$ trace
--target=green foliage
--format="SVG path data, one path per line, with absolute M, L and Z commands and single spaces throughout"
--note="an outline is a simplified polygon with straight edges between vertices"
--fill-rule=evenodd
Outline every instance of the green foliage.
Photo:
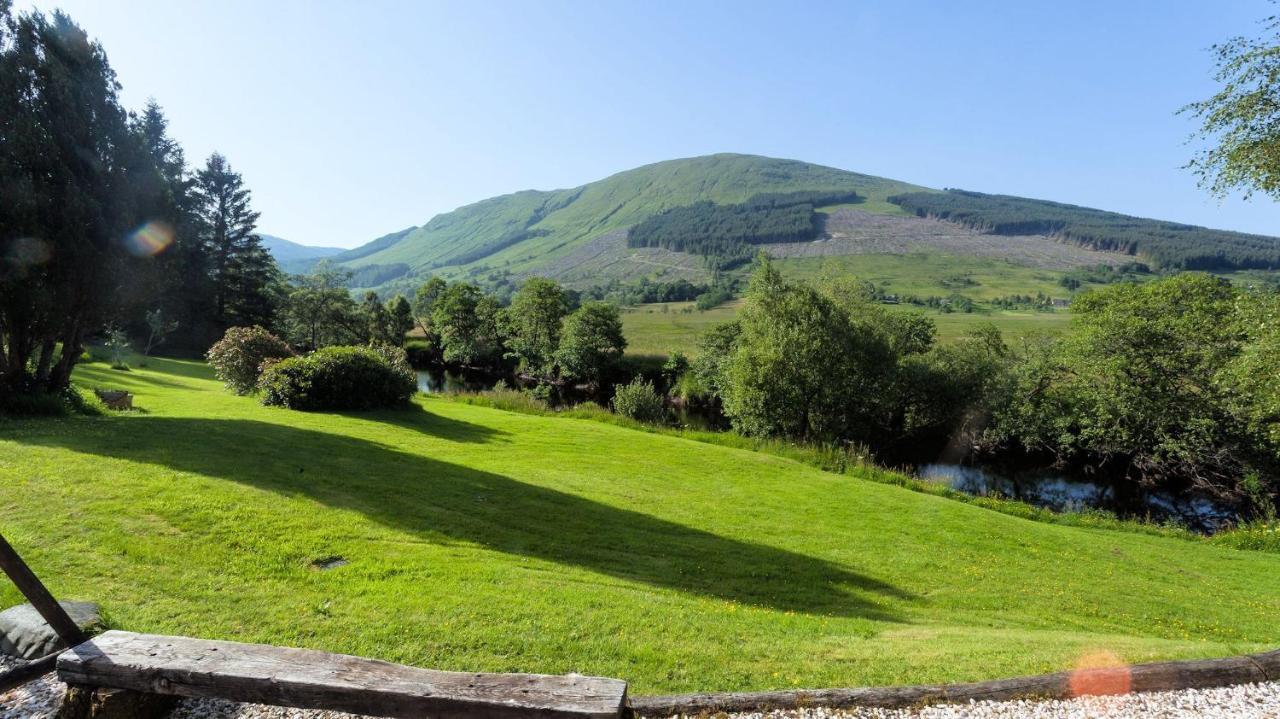
M 597 385 L 601 384 L 616 369 L 626 347 L 618 307 L 602 302 L 586 302 L 565 321 L 561 343 L 555 355 L 563 376 Z
M 641 422 L 654 423 L 662 421 L 665 416 L 665 409 L 662 396 L 656 391 L 652 382 L 638 377 L 628 384 L 617 386 L 611 405 L 618 414 Z
M 37 390 L 19 393 L 0 393 L 0 422 L 7 418 L 32 417 L 56 417 L 77 415 L 94 416 L 105 414 L 105 407 L 93 392 L 72 384 L 65 388 L 51 392 Z
M 116 79 L 102 48 L 65 14 L 45 15 L 36 11 L 14 15 L 10 3 L 0 3 L 0 215 L 5 257 L 0 268 L 0 394 L 57 393 L 69 386 L 71 373 L 89 335 L 117 317 L 124 300 L 123 279 L 136 276 L 144 261 L 129 254 L 120 239 L 142 222 L 157 189 L 135 179 L 154 173 L 141 137 L 133 132 L 118 101 Z
M 1211 536 L 1209 540 L 1211 544 L 1236 549 L 1280 553 L 1280 522 L 1273 518 L 1248 523 L 1219 532 Z
M 710 310 L 727 302 L 733 298 L 731 291 L 723 287 L 715 287 L 697 296 L 695 306 L 700 311 L 705 311 Z
M 207 259 L 215 323 L 223 327 L 257 325 L 273 326 L 285 291 L 279 270 L 255 230 L 260 214 L 251 208 L 251 192 L 244 184 L 243 179 L 222 155 L 215 152 L 195 175 L 193 189 L 202 255 Z
M 950 189 L 946 193 L 920 192 L 892 196 L 890 201 L 920 216 L 934 216 L 998 235 L 1048 234 L 1091 249 L 1141 255 L 1164 267 L 1181 269 L 1220 270 L 1280 267 L 1280 251 L 1275 238 L 1140 218 L 1100 210 L 1047 201 Z
M 498 365 L 502 357 L 502 338 L 499 324 L 501 308 L 493 298 L 484 294 L 477 286 L 466 283 L 452 283 L 446 288 L 435 302 L 432 311 L 432 328 L 440 340 L 443 359 L 448 362 L 477 367 Z
M 676 351 L 669 354 L 662 367 L 662 374 L 668 383 L 674 383 L 678 378 L 686 373 L 690 369 L 690 364 L 687 356 L 680 352 Z
M 121 328 L 111 326 L 106 329 L 104 347 L 108 353 L 110 365 L 114 369 L 128 369 L 125 359 L 131 348 L 127 334 Z
M 999 413 L 988 438 L 998 443 L 1012 441 L 1032 451 L 1048 452 L 1064 461 L 1077 461 L 1103 467 L 1127 480 L 1149 486 L 1176 486 L 1189 482 L 1206 491 L 1240 500 L 1245 494 L 1242 482 L 1256 470 L 1268 470 L 1276 451 L 1246 420 L 1222 373 L 1262 401 L 1275 375 L 1259 380 L 1261 387 L 1251 387 L 1244 376 L 1271 366 L 1253 364 L 1261 345 L 1251 345 L 1239 319 L 1240 293 L 1223 279 L 1190 273 L 1143 284 L 1119 284 L 1078 296 L 1073 306 L 1073 332 L 1061 341 L 1028 343 L 1021 351 L 1011 385 L 1012 396 Z
M 432 277 L 416 289 L 412 307 L 417 324 L 425 332 L 430 330 L 431 320 L 436 302 L 447 287 L 447 282 L 439 277 Z
M 1198 135 L 1211 144 L 1198 152 L 1187 166 L 1199 176 L 1201 186 L 1220 198 L 1241 190 L 1246 198 L 1257 191 L 1275 198 L 1280 197 L 1280 43 L 1280 17 L 1271 17 L 1266 21 L 1264 38 L 1235 37 L 1212 47 L 1216 68 L 1215 79 L 1223 87 L 1209 99 L 1187 105 L 1181 111 L 1192 115 L 1203 123 Z
M 365 325 L 360 316 L 360 311 L 346 287 L 350 273 L 322 259 L 313 269 L 310 275 L 293 277 L 293 288 L 288 297 L 285 314 L 288 336 L 293 343 L 313 349 L 329 345 L 364 341 Z
M 414 367 L 424 367 L 439 363 L 442 359 L 439 349 L 434 343 L 424 339 L 407 339 L 403 346 L 409 363 Z
M 404 342 L 407 334 L 413 329 L 415 322 L 412 309 L 408 300 L 402 295 L 396 295 L 387 303 L 386 308 L 388 319 L 388 333 L 392 344 L 400 345 Z
M 239 394 L 249 394 L 256 387 L 264 362 L 292 357 L 295 353 L 285 342 L 260 326 L 229 328 L 221 339 L 208 350 L 206 357 L 215 374 L 228 388 Z
M 776 202 L 755 202 L 754 198 L 743 203 L 724 205 L 706 201 L 671 209 L 652 216 L 630 228 L 628 232 L 628 247 L 658 247 L 695 254 L 726 257 L 741 256 L 750 252 L 750 245 L 806 241 L 814 238 L 819 230 L 819 218 L 812 205 L 801 201 L 786 205 L 780 197 Z
M 817 440 L 864 439 L 870 435 L 881 407 L 877 407 L 891 376 L 885 371 L 891 360 L 891 350 L 884 338 L 862 323 L 854 322 L 832 299 L 807 286 L 786 283 L 766 260 L 753 276 L 739 323 L 741 330 L 720 381 L 725 413 L 739 432 L 755 436 L 785 436 Z
M 507 344 L 522 369 L 533 374 L 547 376 L 552 373 L 556 350 L 559 346 L 562 326 L 569 309 L 568 299 L 559 284 L 553 280 L 535 277 L 528 279 L 514 297 L 505 315 Z
M 262 375 L 258 384 L 263 404 L 308 411 L 321 410 L 365 410 L 406 405 L 417 388 L 416 378 L 406 359 L 403 349 L 386 345 L 371 347 L 336 346 L 323 348 L 308 355 L 286 359 L 271 365 Z

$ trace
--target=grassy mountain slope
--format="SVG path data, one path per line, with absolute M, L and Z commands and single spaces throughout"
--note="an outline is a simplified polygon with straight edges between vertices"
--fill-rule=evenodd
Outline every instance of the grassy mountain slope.
M 77 368 L 77 382 L 132 391 L 142 412 L 90 418 L 0 422 L 0 527 L 59 598 L 99 600 L 118 628 L 322 648 L 445 669 L 602 674 L 630 679 L 634 693 L 911 683 L 983 679 L 1071 668 L 1085 656 L 1108 652 L 1126 661 L 1217 656 L 1274 648 L 1280 641 L 1280 555 L 1222 549 L 1193 540 L 1039 523 L 859 478 L 829 474 L 779 457 L 580 419 L 522 415 L 421 396 L 410 410 L 344 415 L 271 409 L 224 391 L 203 364 L 152 358 L 148 367 L 120 373 L 98 363 Z M 22 601 L 12 585 L 0 580 L 0 609 Z M 322 572 L 312 562 L 337 555 L 350 564 Z
M 263 246 L 278 262 L 334 256 L 344 252 L 344 248 L 310 246 L 290 241 L 276 236 L 259 233 Z
M 761 192 L 824 191 L 852 190 L 867 198 L 862 208 L 896 213 L 902 211 L 884 201 L 888 195 L 924 188 L 890 180 L 802 162 L 746 155 L 724 154 L 660 162 L 631 170 L 573 189 L 553 191 L 525 191 L 486 200 L 440 215 L 375 252 L 337 258 L 352 267 L 368 264 L 406 263 L 416 271 L 458 276 L 478 267 L 516 272 L 535 272 L 598 237 L 629 226 L 662 210 L 704 200 L 722 203 L 739 202 Z

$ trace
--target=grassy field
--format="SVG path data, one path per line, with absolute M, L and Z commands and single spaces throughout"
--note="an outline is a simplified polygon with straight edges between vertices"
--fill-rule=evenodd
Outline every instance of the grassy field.
M 778 259 L 775 263 L 784 276 L 796 279 L 814 280 L 829 271 L 842 275 L 851 275 L 875 284 L 891 294 L 921 296 L 962 294 L 976 301 L 987 301 L 1010 295 L 1033 295 L 1038 292 L 1054 297 L 1066 298 L 1071 294 L 1058 283 L 1064 272 L 1023 266 L 987 258 L 926 253 L 906 254 L 874 254 Z
M 741 300 L 735 300 L 710 310 L 702 311 L 696 310 L 694 302 L 653 303 L 624 309 L 622 316 L 624 335 L 628 342 L 627 353 L 637 355 L 666 355 L 677 350 L 693 357 L 697 354 L 697 340 L 702 333 L 714 326 L 735 319 L 741 304 Z
M 698 355 L 697 338 L 709 328 L 736 318 L 742 300 L 735 300 L 710 310 L 698 311 L 691 302 L 656 303 L 627 308 L 622 313 L 624 333 L 628 341 L 627 353 L 637 355 L 666 355 L 673 351 L 680 351 L 691 357 Z M 970 313 L 947 313 L 906 305 L 885 305 L 893 311 L 922 312 L 936 322 L 939 342 L 953 341 L 980 324 L 987 323 L 994 324 L 1009 338 L 1033 331 L 1065 331 L 1069 323 L 1069 312 L 1064 310 L 1050 312 L 994 310 Z
M 313 647 L 447 669 L 591 673 L 627 678 L 636 693 L 971 680 L 1068 668 L 1085 656 L 1108 651 L 1127 661 L 1224 655 L 1271 648 L 1280 643 L 1280 556 L 1218 548 L 1192 541 L 1034 522 L 883 484 L 818 471 L 785 459 L 587 420 L 514 414 L 437 398 L 419 398 L 413 409 L 369 414 L 306 414 L 267 408 L 224 392 L 198 363 L 155 360 L 150 368 L 118 373 L 96 363 L 77 371 L 85 386 L 129 388 L 139 411 L 105 417 L 0 422 L 0 527 L 59 597 L 100 600 L 114 627 Z M 21 601 L 13 587 L 0 582 L 0 608 Z M 337 556 L 350 564 L 321 571 L 312 562 Z

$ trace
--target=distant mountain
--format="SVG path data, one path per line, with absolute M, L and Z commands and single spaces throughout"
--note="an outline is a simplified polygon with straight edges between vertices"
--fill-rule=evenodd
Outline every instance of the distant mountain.
M 313 263 L 317 260 L 328 257 L 332 257 L 344 252 L 344 248 L 326 247 L 319 247 L 300 244 L 276 236 L 259 233 L 264 246 L 273 257 L 282 270 L 292 273 L 303 272 Z
M 382 286 L 396 287 L 432 274 L 448 277 L 551 275 L 571 284 L 584 284 L 615 277 L 630 279 L 660 271 L 668 251 L 651 248 L 627 248 L 624 229 L 663 211 L 700 202 L 737 203 L 765 193 L 817 192 L 832 193 L 855 192 L 863 198 L 866 209 L 901 212 L 883 201 L 888 195 L 926 189 L 905 183 L 798 161 L 734 154 L 721 154 L 656 163 L 631 170 L 577 188 L 548 191 L 528 190 L 484 200 L 435 217 L 423 226 L 388 235 L 333 259 L 352 269 L 374 265 L 391 272 L 403 268 L 401 278 L 384 279 Z M 676 264 L 689 260 L 677 257 Z
M 708 281 L 717 262 L 699 253 L 744 252 L 756 244 L 777 257 L 926 252 L 979 255 L 1059 269 L 1091 264 L 1115 264 L 1132 254 L 1164 265 L 1164 255 L 1149 257 L 1147 252 L 1166 247 L 1153 234 L 1169 231 L 1169 226 L 1141 220 L 1143 243 L 1111 242 L 1124 217 L 1108 213 L 1107 239 L 1098 239 L 1081 223 L 1065 232 L 1057 222 L 1064 206 L 1040 201 L 1005 202 L 995 224 L 981 217 L 946 212 L 959 195 L 897 181 L 799 161 L 738 154 L 719 154 L 649 164 L 574 188 L 548 191 L 529 190 L 487 199 L 432 218 L 426 224 L 386 235 L 358 248 L 331 257 L 368 287 L 408 294 L 430 275 L 510 287 L 529 275 L 549 276 L 576 287 L 641 279 Z M 1240 266 L 1271 266 L 1266 262 L 1238 263 L 1236 257 L 1266 255 L 1280 240 L 1213 231 L 1178 231 L 1179 252 L 1190 253 L 1187 243 L 1200 245 L 1197 256 L 1222 258 L 1224 270 Z

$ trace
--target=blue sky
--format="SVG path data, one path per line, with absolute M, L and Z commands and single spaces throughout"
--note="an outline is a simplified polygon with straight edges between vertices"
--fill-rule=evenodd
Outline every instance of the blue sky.
M 928 185 L 1020 194 L 1223 228 L 1280 235 L 1280 205 L 1266 198 L 1221 202 L 1208 198 L 1184 169 L 1193 120 L 1173 114 L 1181 105 L 1213 93 L 1208 46 L 1235 34 L 1254 34 L 1274 6 L 1260 0 L 1204 2 L 666 2 L 312 2 L 127 0 L 29 0 L 28 6 L 65 9 L 102 43 L 122 83 L 124 104 L 136 108 L 153 96 L 165 107 L 173 131 L 193 161 L 220 150 L 246 178 L 262 216 L 259 230 L 308 244 L 354 246 L 464 204 L 511 191 L 576 186 L 647 162 L 726 151 L 794 158 Z

